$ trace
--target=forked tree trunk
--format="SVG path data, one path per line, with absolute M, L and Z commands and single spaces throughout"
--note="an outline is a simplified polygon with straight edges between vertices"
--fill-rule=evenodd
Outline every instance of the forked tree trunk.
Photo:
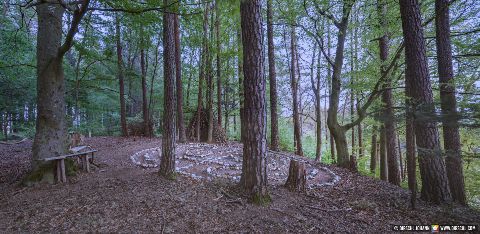
M 440 89 L 441 107 L 443 115 L 443 130 L 444 146 L 446 153 L 446 171 L 453 200 L 465 205 L 466 204 L 465 185 L 463 171 L 463 165 L 461 151 L 461 147 L 458 121 L 456 120 L 457 110 L 454 79 L 453 75 L 452 54 L 450 35 L 449 8 L 449 0 L 436 0 L 435 5 L 436 39 L 438 62 L 438 68 L 440 84 Z
M 253 202 L 261 204 L 270 203 L 270 198 L 267 188 L 267 164 L 266 160 L 267 152 L 267 112 L 265 92 L 266 84 L 264 77 L 264 71 L 263 38 L 261 0 L 252 0 L 248 1 L 241 1 L 240 5 L 243 47 L 245 51 L 243 54 L 244 68 L 244 75 L 245 79 L 243 83 L 244 90 L 245 106 L 242 122 L 242 128 L 248 129 L 243 137 L 243 162 L 241 180 L 241 185 L 244 189 L 251 197 Z
M 420 7 L 417 0 L 404 0 L 400 2 L 400 8 L 405 46 L 406 74 L 406 81 L 410 90 L 409 94 L 416 105 L 416 111 L 422 112 L 414 115 L 427 116 L 432 115 L 435 109 L 433 99 L 433 95 L 429 76 L 424 37 L 421 19 Z M 437 124 L 429 119 L 427 119 L 421 117 L 414 120 L 416 141 L 418 148 L 419 163 L 422 182 L 422 186 L 421 195 L 424 200 L 438 204 L 448 203 L 451 199 L 451 195 L 446 174 L 445 163 L 441 151 Z
M 120 110 L 120 116 L 121 128 L 122 136 L 127 137 L 128 135 L 127 125 L 126 118 L 125 92 L 124 84 L 123 61 L 122 49 L 121 40 L 121 32 L 119 16 L 117 14 L 116 17 L 116 41 L 117 61 L 117 65 L 119 85 Z
M 384 115 L 383 114 L 386 138 L 386 145 L 388 164 L 388 181 L 393 184 L 399 186 L 401 181 L 399 162 L 399 156 L 396 147 L 397 142 L 395 128 L 392 97 L 391 82 L 389 78 L 388 81 L 384 83 L 383 88 L 385 89 L 382 94 L 382 100 L 384 107 L 383 111 Z M 388 50 L 389 42 L 387 29 L 388 25 L 387 18 L 387 6 L 385 0 L 378 0 L 377 5 L 381 30 L 385 33 L 379 38 L 380 58 L 382 62 L 381 69 L 382 76 L 387 76 L 386 63 L 388 59 Z
M 279 149 L 278 123 L 277 104 L 277 86 L 276 81 L 275 58 L 275 50 L 273 36 L 273 29 L 272 20 L 273 16 L 272 9 L 272 0 L 267 0 L 267 28 L 268 50 L 269 73 L 270 93 L 270 106 L 271 128 L 271 150 L 278 151 Z
M 163 34 L 164 56 L 164 104 L 163 127 L 162 152 L 159 173 L 162 176 L 168 179 L 175 179 L 175 111 L 175 98 L 174 94 L 175 84 L 175 44 L 174 27 L 175 15 L 172 13 L 163 13 Z M 164 0 L 164 5 L 168 6 L 174 0 Z
M 176 81 L 176 104 L 177 116 L 176 123 L 178 135 L 178 142 L 182 143 L 186 142 L 186 136 L 184 119 L 183 106 L 183 96 L 182 73 L 181 51 L 180 38 L 180 25 L 179 18 L 178 14 L 175 14 L 174 21 L 175 45 L 175 65 L 176 71 L 175 69 Z

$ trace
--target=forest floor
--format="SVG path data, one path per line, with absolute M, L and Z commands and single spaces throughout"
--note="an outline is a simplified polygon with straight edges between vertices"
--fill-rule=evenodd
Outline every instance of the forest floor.
M 0 145 L 0 232 L 156 232 L 178 232 L 182 233 L 205 232 L 267 232 L 271 233 L 300 232 L 323 232 L 378 233 L 392 231 L 392 224 L 416 224 L 420 225 L 443 224 L 479 224 L 480 213 L 471 209 L 454 205 L 444 206 L 433 206 L 418 200 L 416 210 L 409 209 L 409 192 L 386 182 L 352 173 L 338 167 L 309 163 L 309 175 L 318 174 L 316 183 L 328 183 L 323 186 L 313 186 L 304 194 L 292 193 L 281 186 L 282 176 L 278 177 L 277 183 L 273 178 L 269 189 L 273 202 L 265 207 L 250 204 L 235 185 L 235 173 L 222 179 L 204 179 L 220 170 L 211 170 L 200 179 L 184 173 L 179 174 L 176 181 L 165 180 L 158 176 L 156 168 L 137 166 L 132 158 L 136 153 L 161 146 L 161 139 L 100 137 L 88 138 L 86 143 L 99 150 L 95 158 L 96 166 L 90 174 L 81 172 L 74 176 L 68 177 L 69 183 L 28 187 L 19 186 L 19 182 L 28 170 L 31 153 L 31 140 L 13 145 Z M 202 144 L 186 144 L 178 147 L 179 161 L 189 148 L 201 153 Z M 331 171 L 340 178 L 336 183 L 328 184 L 331 179 L 325 171 Z M 237 143 L 230 143 L 221 149 L 230 149 L 242 146 Z M 200 174 L 208 170 L 208 166 L 195 173 Z M 312 174 L 316 167 L 319 172 Z M 284 153 L 285 157 L 292 155 Z

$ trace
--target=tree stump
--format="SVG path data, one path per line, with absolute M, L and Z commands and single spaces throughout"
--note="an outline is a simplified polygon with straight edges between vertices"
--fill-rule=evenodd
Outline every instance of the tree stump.
M 358 168 L 357 159 L 355 155 L 350 155 L 350 170 L 353 172 L 358 172 Z
M 306 173 L 305 164 L 304 162 L 300 162 L 292 159 L 290 162 L 288 179 L 287 180 L 285 184 L 285 188 L 286 186 L 289 191 L 294 192 L 305 192 L 306 188 Z

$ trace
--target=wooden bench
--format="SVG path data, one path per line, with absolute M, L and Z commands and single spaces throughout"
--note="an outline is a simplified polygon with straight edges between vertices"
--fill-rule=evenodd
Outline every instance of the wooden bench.
M 78 157 L 82 162 L 82 167 L 86 172 L 90 172 L 90 169 L 88 155 L 91 154 L 91 157 L 93 161 L 94 153 L 98 151 L 96 150 L 91 149 L 91 150 L 64 155 L 53 157 L 41 159 L 41 161 L 55 161 L 56 163 L 56 172 L 57 182 L 66 182 L 65 161 L 65 159 L 69 158 Z

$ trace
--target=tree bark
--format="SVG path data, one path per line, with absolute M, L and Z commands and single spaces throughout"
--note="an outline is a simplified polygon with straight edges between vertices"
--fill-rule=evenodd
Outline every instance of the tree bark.
M 443 116 L 442 120 L 443 126 L 444 147 L 446 152 L 446 166 L 447 176 L 453 200 L 461 204 L 466 205 L 465 185 L 464 180 L 459 127 L 457 119 L 457 109 L 454 79 L 453 75 L 452 54 L 450 35 L 449 4 L 449 0 L 436 0 L 435 5 L 435 9 L 436 15 L 435 19 L 436 27 L 436 36 L 438 71 L 439 75 L 441 107 Z
M 215 1 L 216 19 L 215 25 L 216 33 L 216 45 L 217 49 L 216 54 L 217 86 L 217 121 L 218 127 L 222 127 L 222 94 L 221 67 L 221 62 L 220 58 L 221 51 L 220 24 L 220 11 L 218 6 L 219 2 L 218 0 Z
M 116 41 L 117 59 L 117 63 L 119 86 L 120 109 L 120 113 L 121 127 L 122 136 L 127 137 L 128 135 L 127 125 L 126 118 L 125 91 L 124 84 L 123 61 L 122 49 L 121 40 L 121 34 L 120 21 L 118 17 L 118 15 L 116 15 Z
M 160 165 L 159 174 L 168 179 L 175 179 L 175 137 L 175 98 L 174 94 L 175 84 L 175 38 L 174 33 L 175 29 L 175 15 L 172 13 L 163 13 L 163 34 L 164 56 L 164 104 L 163 127 L 162 150 L 162 155 Z M 168 5 L 172 3 L 173 0 L 164 0 L 164 5 Z
M 214 17 L 213 13 L 210 15 L 211 19 L 209 41 L 207 45 L 209 47 L 207 56 L 206 68 L 207 86 L 207 104 L 208 122 L 208 126 L 207 143 L 213 143 L 213 132 L 215 123 L 214 122 L 214 114 L 213 110 L 214 106 L 213 99 L 214 94 L 213 71 L 213 50 L 210 46 L 210 42 L 213 43 L 213 34 L 214 20 L 213 22 Z M 207 4 L 209 8 L 210 7 L 208 2 Z
M 315 54 L 317 46 L 315 43 L 312 59 L 311 68 L 311 82 L 312 90 L 314 91 L 315 107 L 316 130 L 316 148 L 315 161 L 321 161 L 322 153 L 322 123 L 321 118 L 322 120 L 321 109 L 321 90 L 320 86 L 321 74 L 320 66 L 321 62 L 321 53 L 319 52 L 317 60 L 317 64 L 316 81 L 314 79 L 314 72 Z
M 199 79 L 198 90 L 197 102 L 196 121 L 197 122 L 196 129 L 196 136 L 198 143 L 201 139 L 201 135 L 200 131 L 201 127 L 201 114 L 203 110 L 202 92 L 203 88 L 203 82 L 205 79 L 205 71 L 206 61 L 207 61 L 206 57 L 208 53 L 208 21 L 209 9 L 208 4 L 205 4 L 205 8 L 203 20 L 203 40 L 202 44 L 203 48 L 201 52 L 200 65 Z
M 294 26 L 291 26 L 291 62 L 290 71 L 291 83 L 293 106 L 293 113 L 294 135 L 294 139 L 296 151 L 294 152 L 298 155 L 303 156 L 303 154 L 300 124 L 299 111 L 298 93 L 299 83 L 299 77 L 296 76 L 296 71 L 297 59 L 298 55 L 296 49 L 296 34 Z
M 383 112 L 383 116 L 386 138 L 386 145 L 388 164 L 388 181 L 395 185 L 400 186 L 401 179 L 399 163 L 399 155 L 396 146 L 397 142 L 395 128 L 393 108 L 391 83 L 390 79 L 388 79 L 383 85 L 384 91 L 382 92 Z M 382 76 L 387 76 L 387 69 L 385 64 L 388 59 L 388 53 L 389 41 L 387 29 L 388 25 L 387 18 L 387 6 L 385 0 L 378 0 L 377 5 L 379 16 L 379 22 L 383 35 L 379 38 L 380 58 L 382 63 L 381 68 Z
M 285 184 L 285 186 L 289 191 L 294 192 L 305 192 L 306 190 L 306 173 L 305 164 L 306 163 L 291 159 L 289 167 L 289 172 L 287 180 Z
M 273 16 L 272 9 L 272 0 L 267 0 L 267 28 L 268 50 L 269 76 L 270 90 L 270 106 L 271 128 L 271 149 L 275 151 L 279 150 L 278 122 L 277 103 L 277 86 L 275 64 L 275 49 L 273 37 L 273 25 L 272 20 Z
M 370 167 L 370 172 L 375 174 L 377 162 L 377 126 L 375 125 L 373 126 L 372 135 L 371 148 Z
M 416 166 L 416 159 L 415 144 L 416 146 L 415 137 L 415 132 L 414 121 L 412 113 L 412 107 L 411 100 L 407 98 L 406 101 L 406 144 L 407 171 L 407 173 L 409 190 L 411 191 L 411 206 L 414 210 L 416 205 L 417 189 Z M 409 85 L 410 84 L 406 83 L 405 95 L 410 98 L 409 89 Z
M 339 30 L 338 34 L 334 65 L 333 67 L 332 84 L 330 96 L 327 124 L 334 138 L 337 154 L 337 165 L 346 168 L 350 168 L 350 159 L 348 151 L 348 146 L 346 136 L 346 132 L 348 129 L 338 123 L 338 111 L 341 88 L 341 74 L 343 65 L 344 53 L 345 40 L 348 27 L 348 20 L 351 9 L 353 5 L 354 1 L 344 1 L 342 20 L 337 24 Z
M 380 176 L 381 180 L 387 181 L 388 179 L 388 173 L 389 173 L 388 169 L 388 165 L 386 147 L 386 134 L 384 125 L 382 125 L 380 129 L 380 141 L 379 145 L 380 163 Z
M 177 119 L 176 123 L 178 130 L 177 130 L 179 135 L 177 140 L 181 143 L 186 142 L 186 136 L 184 120 L 183 105 L 183 96 L 182 73 L 181 51 L 180 38 L 180 25 L 179 18 L 178 14 L 175 14 L 174 19 L 174 23 L 175 45 L 175 65 L 176 71 L 175 69 L 176 81 L 176 101 Z
M 424 116 L 432 115 L 434 111 L 433 95 L 429 76 L 424 37 L 421 19 L 420 8 L 417 0 L 405 0 L 400 2 L 400 8 L 405 46 L 406 74 L 406 81 L 411 92 L 409 92 L 417 110 L 415 112 L 415 116 L 420 114 L 420 118 L 414 120 L 416 141 L 418 148 L 420 171 L 422 182 L 422 188 L 421 195 L 424 200 L 438 204 L 449 202 L 451 197 L 445 166 L 441 151 L 438 131 L 436 123 L 421 117 Z
M 255 203 L 265 204 L 270 202 L 270 198 L 267 188 L 267 165 L 266 161 L 267 151 L 267 113 L 265 91 L 266 86 L 264 76 L 263 34 L 262 21 L 261 0 L 252 0 L 248 1 L 241 1 L 240 5 L 242 34 L 242 42 L 245 53 L 243 53 L 244 68 L 244 75 L 245 79 L 243 83 L 244 90 L 245 106 L 242 122 L 242 128 L 244 127 L 249 130 L 244 132 L 243 141 L 243 163 L 241 179 L 241 185 L 250 196 Z
M 238 46 L 238 66 L 239 96 L 239 104 L 240 108 L 239 112 L 240 116 L 240 141 L 243 142 L 243 137 L 245 134 L 245 130 L 243 126 L 243 121 L 244 99 L 244 91 L 243 84 L 244 80 L 243 61 L 243 50 L 242 46 Z M 242 45 L 243 44 L 242 39 L 242 33 L 240 28 L 237 33 L 237 37 L 238 45 Z
M 141 53 L 141 71 L 142 75 L 141 79 L 142 93 L 142 110 L 144 129 L 144 135 L 147 137 L 151 137 L 150 124 L 148 109 L 148 105 L 146 79 L 147 71 L 145 61 L 145 52 L 142 44 Z

